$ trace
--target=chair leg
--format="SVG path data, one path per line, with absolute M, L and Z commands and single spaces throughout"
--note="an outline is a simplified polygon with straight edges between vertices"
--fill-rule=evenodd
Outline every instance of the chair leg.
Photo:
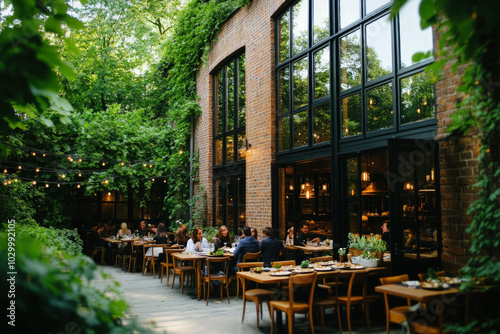
M 340 307 L 337 303 L 337 314 L 338 318 L 339 330 L 340 334 L 342 334 L 341 318 L 340 313 Z
M 272 305 L 270 310 L 271 314 L 271 334 L 273 334 L 274 330 L 274 308 Z
M 241 278 L 237 277 L 237 291 L 236 300 L 238 300 L 239 294 L 239 293 L 240 287 L 239 289 L 240 283 L 240 279 Z
M 246 300 L 244 295 L 243 297 L 243 309 L 242 318 L 241 322 L 243 323 L 244 321 L 245 312 L 246 304 Z
M 208 303 L 210 294 L 210 280 L 208 280 L 207 283 L 207 295 L 206 304 L 208 307 Z
M 348 326 L 349 334 L 351 334 L 351 319 L 350 317 L 351 307 L 350 303 L 347 303 L 346 307 L 347 317 Z
M 366 303 L 365 307 L 364 308 L 365 317 L 366 319 L 369 331 L 371 331 L 371 326 L 369 314 L 369 303 Z
M 166 270 L 166 275 L 167 287 L 169 284 L 169 268 L 167 265 Z
M 256 312 L 257 324 L 257 328 L 260 328 L 259 319 L 259 301 L 255 301 Z
M 309 318 L 311 333 L 314 334 L 313 316 L 312 309 L 312 308 L 309 308 Z
M 175 269 L 173 272 L 173 276 L 172 287 L 171 287 L 173 290 L 175 283 L 175 278 L 176 274 L 175 273 Z
M 228 304 L 230 304 L 229 289 L 229 284 L 227 280 L 226 282 L 226 292 L 228 300 Z
M 288 333 L 291 334 L 293 333 L 294 318 L 293 313 L 288 313 L 287 311 L 288 328 Z
M 320 318 L 321 322 L 322 334 L 324 334 L 324 311 L 325 311 L 323 306 L 320 306 Z
M 181 292 L 181 294 L 183 294 L 184 278 L 184 271 L 181 271 L 180 276 Z

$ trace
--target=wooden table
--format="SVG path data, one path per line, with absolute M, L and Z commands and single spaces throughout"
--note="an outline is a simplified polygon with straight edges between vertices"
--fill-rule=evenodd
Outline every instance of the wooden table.
M 443 296 L 460 293 L 457 288 L 451 288 L 443 290 L 428 290 L 420 288 L 410 288 L 406 286 L 398 284 L 388 284 L 375 287 L 375 291 L 382 293 L 388 293 L 386 294 L 405 298 L 409 298 L 413 300 L 417 301 L 421 303 L 428 303 L 434 300 Z
M 297 245 L 290 247 L 293 249 L 300 250 L 306 252 L 319 252 L 332 251 L 332 246 L 321 245 L 315 246 L 302 246 Z
M 189 254 L 183 253 L 171 253 L 172 257 L 180 261 L 194 261 L 196 274 L 196 283 L 197 299 L 200 300 L 201 298 L 201 292 L 202 276 L 201 271 L 203 262 L 208 256 L 204 254 L 193 253 Z M 224 256 L 229 257 L 234 256 L 229 253 L 225 253 Z

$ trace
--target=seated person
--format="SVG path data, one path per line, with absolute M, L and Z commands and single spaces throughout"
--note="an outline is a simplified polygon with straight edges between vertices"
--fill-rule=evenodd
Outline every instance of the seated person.
M 250 253 L 255 253 L 259 252 L 259 244 L 258 240 L 251 236 L 251 230 L 249 226 L 245 226 L 242 231 L 242 235 L 237 247 L 233 253 L 235 257 L 238 257 L 237 263 L 241 263 L 243 260 L 245 254 Z
M 145 222 L 144 220 L 140 222 L 140 225 L 139 228 L 134 232 L 141 238 L 145 236 L 148 236 L 148 233 L 149 231 L 146 225 L 146 220 Z
M 288 236 L 287 234 L 285 245 L 288 246 L 293 246 L 294 242 L 293 243 L 294 237 L 294 227 L 290 227 L 288 231 Z
M 301 227 L 301 231 L 298 236 L 297 245 L 302 245 L 307 246 L 307 241 L 319 243 L 321 241 L 319 237 L 315 237 L 311 234 L 309 232 L 309 225 L 307 222 L 303 222 Z
M 384 221 L 382 227 L 381 226 L 382 232 L 382 239 L 387 245 L 387 250 L 391 249 L 390 248 L 390 224 L 389 226 L 390 222 L 391 221 L 388 220 Z
M 285 248 L 282 241 L 277 239 L 274 235 L 272 228 L 266 227 L 263 231 L 265 238 L 261 242 L 259 248 L 261 252 L 262 259 L 265 267 L 271 267 L 271 262 L 278 261 L 281 250 Z
M 405 229 L 404 232 L 405 243 L 404 248 L 410 249 L 414 248 L 413 247 L 416 243 L 416 239 L 411 230 L 412 229 Z
M 251 228 L 251 236 L 256 239 L 258 240 L 258 233 L 256 229 L 255 228 Z
M 174 239 L 175 246 L 176 245 L 187 247 L 186 246 L 189 239 L 187 227 L 184 225 L 180 225 L 177 229 Z
M 221 225 L 215 237 L 213 238 L 215 251 L 222 247 L 227 246 L 227 247 L 231 247 L 232 240 L 229 234 L 227 227 L 225 225 Z
M 167 229 L 164 223 L 159 223 L 158 227 L 157 228 L 157 233 L 155 237 L 152 239 L 156 241 L 156 244 L 169 244 L 169 241 L 167 233 Z
M 121 227 L 116 236 L 121 238 L 127 235 L 130 235 L 131 233 L 131 231 L 129 230 L 126 222 L 123 222 L 121 225 Z
M 203 232 L 201 228 L 197 227 L 193 230 L 193 234 L 192 238 L 188 240 L 186 247 L 186 251 L 191 253 L 204 251 L 202 250 L 206 249 L 209 249 L 209 245 L 207 239 L 203 237 Z

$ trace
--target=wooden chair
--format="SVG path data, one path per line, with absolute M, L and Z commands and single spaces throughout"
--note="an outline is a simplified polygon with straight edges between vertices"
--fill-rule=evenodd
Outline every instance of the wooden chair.
M 209 257 L 206 259 L 207 271 L 207 275 L 203 278 L 204 282 L 204 296 L 206 294 L 206 303 L 207 307 L 210 295 L 210 286 L 212 281 L 219 281 L 221 285 L 220 289 L 221 301 L 223 297 L 223 285 L 225 284 L 226 288 L 226 292 L 228 300 L 228 304 L 230 303 L 229 292 L 229 284 L 230 276 L 229 278 L 230 257 Z M 225 275 L 218 275 L 219 270 L 217 265 L 214 270 L 214 264 L 225 264 Z M 207 291 L 205 290 L 205 286 L 207 286 Z
M 296 264 L 295 260 L 284 260 L 282 261 L 277 261 L 271 262 L 271 267 L 274 267 L 276 265 L 283 266 L 287 266 L 292 265 L 290 266 L 295 266 Z
M 426 280 L 428 276 L 428 273 L 419 273 L 418 276 L 420 282 L 422 282 Z M 440 271 L 436 272 L 436 275 L 439 276 L 445 276 L 445 271 Z
M 260 311 L 260 318 L 262 319 L 263 315 L 263 311 L 262 302 L 265 300 L 268 306 L 268 310 L 270 311 L 270 307 L 269 302 L 271 297 L 274 293 L 273 291 L 265 289 L 255 288 L 256 289 L 245 290 L 245 294 L 243 296 L 243 303 L 242 324 L 244 319 L 246 304 L 246 300 L 248 299 L 254 302 L 256 306 L 257 323 L 257 327 L 260 327 L 259 320 L 259 309 Z M 245 271 L 250 268 L 257 267 L 263 267 L 265 263 L 261 262 L 247 262 L 237 264 L 238 270 L 241 271 Z M 237 293 L 239 293 L 239 283 L 240 279 L 238 279 L 238 288 Z M 241 278 L 242 284 L 244 284 L 244 280 Z M 238 300 L 238 294 L 237 297 Z
M 366 298 L 368 271 L 357 271 L 353 272 L 349 282 L 347 293 L 346 295 L 337 297 L 337 303 L 340 305 L 345 305 L 346 307 L 349 333 L 351 333 L 351 321 L 350 317 L 351 313 L 351 306 L 361 304 L 363 307 L 363 309 L 369 330 L 371 331 L 371 326 L 369 316 L 369 304 Z M 337 310 L 339 322 L 339 330 L 342 331 L 341 328 L 340 310 L 337 306 Z
M 146 262 L 146 265 L 143 261 L 143 274 L 145 274 L 145 268 L 147 271 L 147 265 L 146 267 L 147 262 L 149 262 L 151 270 L 152 270 L 154 278 L 155 278 L 155 265 L 158 261 L 159 264 L 159 253 L 162 253 L 164 247 L 168 247 L 168 244 L 152 244 L 148 245 L 143 245 L 143 251 L 144 253 L 143 258 Z M 147 257 L 147 251 L 146 247 L 151 249 L 151 255 Z
M 172 256 L 173 262 L 173 273 L 172 290 L 174 287 L 176 274 L 178 274 L 181 287 L 181 294 L 183 294 L 184 278 L 186 274 L 188 274 L 194 277 L 196 271 L 194 261 L 181 261 L 173 257 Z
M 400 324 L 406 321 L 408 314 L 410 313 L 409 308 L 411 305 L 411 300 L 407 298 L 407 306 L 399 306 L 391 308 L 389 306 L 388 295 L 384 292 L 385 309 L 386 315 L 386 333 L 389 334 L 390 326 L 390 322 Z M 379 278 L 382 285 L 389 284 L 394 284 L 409 280 L 409 276 L 407 274 L 403 275 Z
M 331 308 L 337 308 L 338 306 L 337 301 L 340 272 L 338 271 L 332 273 L 333 277 L 330 278 L 337 284 L 332 286 L 318 285 L 319 288 L 327 288 L 329 292 L 328 295 L 322 298 L 315 298 L 313 302 L 313 309 L 319 312 L 320 316 L 322 332 L 324 334 L 324 314 L 326 309 Z M 340 314 L 341 313 L 337 312 L 338 317 L 339 327 L 340 329 Z M 332 289 L 335 293 L 330 293 Z
M 130 253 L 127 253 L 123 255 L 122 266 L 122 270 L 123 268 L 124 270 L 127 259 L 129 260 L 129 265 L 128 272 L 130 272 L 132 267 L 132 262 L 133 264 L 133 274 L 135 271 L 136 262 L 138 254 L 138 247 L 142 246 L 139 244 L 137 245 L 133 242 L 131 242 L 130 245 L 131 248 Z
M 246 253 L 243 258 L 243 261 L 241 262 L 259 262 L 261 258 L 261 253 L 260 251 L 256 253 Z
M 321 257 L 316 257 L 310 258 L 310 263 L 313 263 L 325 261 L 333 261 L 333 256 L 319 256 Z
M 237 266 L 238 271 L 247 271 L 251 268 L 256 267 L 263 267 L 265 263 L 261 262 L 240 262 L 242 263 L 238 263 Z M 237 291 L 236 300 L 238 300 L 239 296 L 240 287 L 240 283 L 241 279 L 239 277 L 237 280 Z
M 287 313 L 288 329 L 289 334 L 293 333 L 294 313 L 307 313 L 310 325 L 311 334 L 314 334 L 313 317 L 313 303 L 314 291 L 316 283 L 316 272 L 311 274 L 291 275 L 289 279 L 289 301 L 274 300 L 270 302 L 271 312 L 271 334 L 274 332 L 274 311 L 281 311 Z M 298 289 L 308 292 L 308 298 L 302 302 L 297 296 Z
M 170 270 L 173 270 L 173 262 L 172 255 L 170 254 L 175 253 L 182 252 L 184 251 L 183 247 L 181 248 L 175 248 L 171 247 L 173 248 L 164 248 L 165 258 L 166 261 L 160 263 L 161 270 L 160 273 L 160 278 L 162 283 L 164 269 L 166 269 L 166 275 L 167 287 L 169 284 L 169 276 Z

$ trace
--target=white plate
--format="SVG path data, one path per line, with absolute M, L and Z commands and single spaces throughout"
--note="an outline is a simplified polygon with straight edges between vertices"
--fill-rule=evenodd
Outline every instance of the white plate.
M 317 271 L 321 271 L 319 272 L 326 271 L 331 271 L 334 269 L 331 267 L 319 267 L 314 269 Z
M 288 276 L 292 274 L 292 272 L 288 271 L 277 271 L 273 272 L 270 272 L 269 275 L 274 276 Z
M 414 287 L 420 286 L 420 282 L 415 280 L 412 280 L 408 281 L 404 281 L 401 283 L 411 288 L 416 288 Z

